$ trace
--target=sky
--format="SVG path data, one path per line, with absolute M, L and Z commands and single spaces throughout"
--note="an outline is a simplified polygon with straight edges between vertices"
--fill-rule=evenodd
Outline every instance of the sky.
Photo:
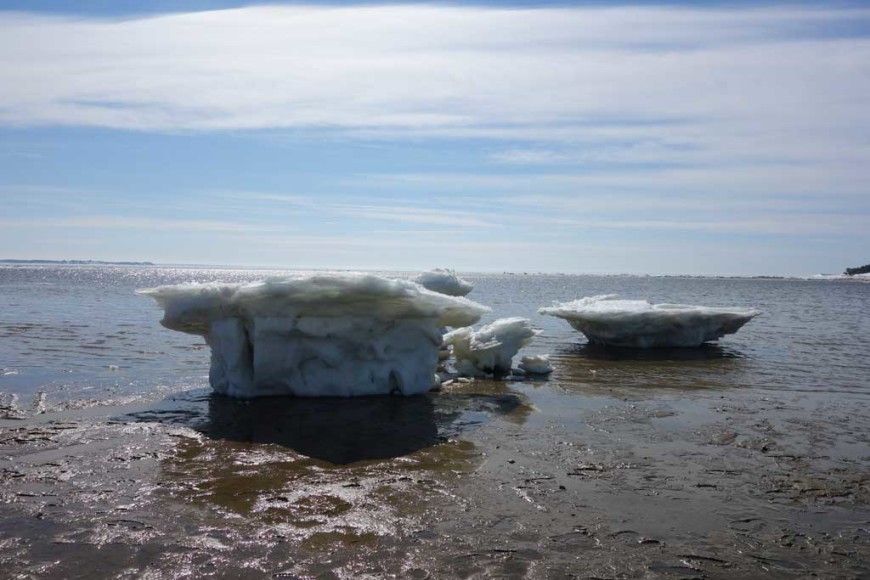
M 344 1 L 318 5 L 191 0 L 146 3 L 102 0 L 77 2 L 0 1 L 0 259 L 78 259 L 339 269 L 414 270 L 445 266 L 463 271 L 734 275 L 805 275 L 835 273 L 870 261 L 870 5 L 858 3 L 650 2 L 479 2 L 362 4 Z

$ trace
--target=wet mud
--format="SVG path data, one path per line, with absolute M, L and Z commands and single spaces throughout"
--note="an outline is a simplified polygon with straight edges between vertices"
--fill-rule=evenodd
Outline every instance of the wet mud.
M 335 400 L 263 399 L 246 402 L 213 396 L 203 389 L 177 393 L 160 400 L 119 400 L 103 405 L 41 403 L 9 412 L 0 422 L 0 577 L 7 578 L 756 578 L 870 578 L 870 418 L 865 397 L 841 395 L 832 401 L 820 393 L 704 388 L 621 388 L 627 381 L 602 357 L 588 356 L 565 373 L 571 380 L 456 382 L 424 397 Z

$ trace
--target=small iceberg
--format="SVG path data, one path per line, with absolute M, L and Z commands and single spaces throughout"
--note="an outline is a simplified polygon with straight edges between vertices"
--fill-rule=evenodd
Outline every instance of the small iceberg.
M 323 274 L 312 276 L 279 277 L 248 284 L 191 284 L 160 287 L 138 291 L 155 299 L 165 312 L 162 324 L 169 329 L 203 336 L 211 348 L 210 384 L 216 392 L 241 398 L 277 395 L 313 396 L 412 395 L 424 393 L 437 385 L 436 370 L 442 338 L 441 327 L 474 325 L 489 308 L 466 299 L 432 292 L 411 281 L 359 274 Z
M 618 295 L 600 295 L 577 300 L 539 309 L 539 313 L 563 318 L 573 327 L 585 335 L 591 344 L 636 348 L 673 347 L 695 347 L 709 341 L 714 341 L 727 334 L 733 334 L 761 311 L 750 308 L 720 308 L 675 304 L 654 304 L 641 300 L 621 300 Z
M 458 373 L 463 376 L 482 377 L 490 374 L 496 377 L 506 376 L 511 373 L 512 360 L 519 350 L 530 343 L 542 331 L 533 329 L 528 319 L 519 317 L 499 319 L 475 332 L 471 327 L 459 328 L 445 335 L 444 340 L 445 344 L 452 345 Z
M 443 294 L 460 297 L 465 296 L 474 288 L 473 284 L 457 276 L 453 270 L 437 268 L 429 271 L 424 272 L 413 279 L 413 281 L 421 285 L 426 289 Z

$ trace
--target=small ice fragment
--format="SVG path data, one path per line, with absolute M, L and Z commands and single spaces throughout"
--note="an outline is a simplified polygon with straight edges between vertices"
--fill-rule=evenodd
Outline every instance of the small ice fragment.
M 468 359 L 461 359 L 456 361 L 455 368 L 456 372 L 462 377 L 477 378 L 482 378 L 487 376 L 487 371 L 477 368 L 474 362 Z M 491 370 L 489 374 L 492 374 Z
M 540 375 L 550 374 L 553 370 L 549 360 L 549 355 L 546 354 L 542 355 L 529 355 L 523 356 L 519 365 L 519 368 L 529 374 L 542 374 Z
M 39 391 L 33 405 L 33 413 L 38 415 L 46 413 L 46 402 L 47 394 L 43 391 Z
M 458 328 L 444 336 L 445 343 L 452 345 L 456 363 L 456 369 L 459 374 L 474 377 L 480 377 L 488 375 L 503 376 L 510 374 L 513 358 L 520 349 L 530 343 L 541 331 L 533 329 L 528 319 L 519 317 L 499 319 L 475 332 L 471 327 Z
M 432 291 L 452 296 L 465 296 L 473 289 L 474 285 L 463 279 L 458 277 L 453 270 L 437 268 L 421 274 L 414 278 L 413 281 Z
M 5 419 L 24 419 L 25 415 L 21 411 L 18 406 L 18 402 L 19 398 L 17 394 L 13 393 L 8 394 L 0 392 L 0 418 Z
M 120 367 L 117 365 L 108 365 L 108 370 L 113 371 L 118 371 Z
M 761 312 L 751 308 L 720 308 L 675 304 L 654 304 L 641 300 L 622 300 L 616 295 L 594 296 L 539 309 L 539 313 L 563 318 L 572 326 L 586 336 L 590 343 L 605 345 L 636 348 L 667 347 L 693 347 L 735 332 Z

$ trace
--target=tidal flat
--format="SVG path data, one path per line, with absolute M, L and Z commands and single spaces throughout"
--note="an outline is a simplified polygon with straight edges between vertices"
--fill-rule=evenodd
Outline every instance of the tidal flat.
M 4 353 L 0 386 L 0 578 L 807 578 L 864 578 L 870 576 L 870 395 L 867 375 L 869 285 L 838 282 L 479 275 L 471 298 L 494 307 L 493 316 L 526 315 L 544 332 L 530 352 L 550 353 L 554 371 L 548 379 L 456 382 L 424 396 L 341 399 L 262 398 L 245 402 L 213 394 L 207 386 L 208 347 L 158 327 L 159 313 L 131 292 L 155 280 L 254 277 L 258 272 L 69 268 L 24 269 L 0 276 L 0 352 Z M 533 315 L 540 304 L 618 290 L 631 297 L 757 307 L 765 312 L 734 336 L 704 348 L 643 351 L 594 348 L 561 321 Z
M 725 396 L 714 393 L 651 397 L 621 392 L 584 397 L 550 384 L 477 381 L 421 397 L 348 400 L 260 399 L 244 403 L 197 389 L 147 404 L 95 406 L 49 412 L 28 419 L 0 421 L 0 448 L 3 454 L 0 521 L 3 575 L 12 578 L 148 577 L 407 578 L 485 577 L 602 578 L 866 577 L 870 570 L 870 473 L 867 469 L 870 424 L 864 407 L 846 399 L 832 404 L 816 396 L 768 397 Z

